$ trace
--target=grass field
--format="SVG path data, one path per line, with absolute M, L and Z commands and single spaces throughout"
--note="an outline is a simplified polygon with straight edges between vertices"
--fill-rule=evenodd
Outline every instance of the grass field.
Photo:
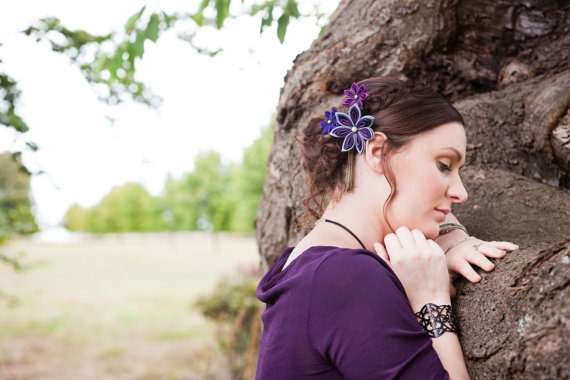
M 234 235 L 212 235 L 197 233 L 173 233 L 169 234 L 131 234 L 92 236 L 74 236 L 69 242 L 47 243 L 31 239 L 17 241 L 1 250 L 11 256 L 24 252 L 23 262 L 31 265 L 27 271 L 17 273 L 5 265 L 0 265 L 0 290 L 18 299 L 14 307 L 0 301 L 0 380 L 43 379 L 227 379 L 222 356 L 218 351 L 214 337 L 213 324 L 203 318 L 192 306 L 196 298 L 211 291 L 217 283 L 240 272 L 255 270 L 259 261 L 254 238 Z

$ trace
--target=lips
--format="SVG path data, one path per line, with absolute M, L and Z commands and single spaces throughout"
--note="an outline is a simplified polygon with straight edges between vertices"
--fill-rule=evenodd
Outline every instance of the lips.
M 440 217 L 442 223 L 445 219 L 446 215 L 450 213 L 450 210 L 448 209 L 441 209 L 435 208 L 436 211 Z
M 442 209 L 436 208 L 435 210 L 444 214 L 444 216 L 445 216 L 451 212 L 451 210 L 449 209 Z

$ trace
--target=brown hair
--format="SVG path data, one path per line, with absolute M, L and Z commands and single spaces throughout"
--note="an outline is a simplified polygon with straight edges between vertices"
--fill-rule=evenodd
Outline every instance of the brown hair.
M 387 159 L 392 153 L 406 146 L 418 135 L 450 122 L 457 122 L 464 125 L 464 120 L 458 111 L 440 95 L 424 86 L 418 85 L 411 81 L 402 81 L 397 79 L 380 77 L 367 79 L 358 84 L 365 84 L 368 97 L 364 102 L 362 114 L 375 116 L 372 128 L 376 131 L 382 132 L 388 137 L 382 153 L 385 173 L 391 188 L 391 192 L 384 206 L 384 215 L 397 190 L 394 175 Z M 325 118 L 312 118 L 302 132 L 301 139 L 301 148 L 304 170 L 308 180 L 309 192 L 303 203 L 314 218 L 320 218 L 324 210 L 324 202 L 332 195 L 345 186 L 348 154 L 354 154 L 341 151 L 342 140 L 321 132 L 320 122 Z

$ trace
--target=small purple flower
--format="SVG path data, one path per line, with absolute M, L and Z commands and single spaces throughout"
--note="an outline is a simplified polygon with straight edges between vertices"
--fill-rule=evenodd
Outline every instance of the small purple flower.
M 361 154 L 363 153 L 365 146 L 365 141 L 374 138 L 374 132 L 372 128 L 374 118 L 371 116 L 361 116 L 361 111 L 356 103 L 350 107 L 348 115 L 341 112 L 336 112 L 336 118 L 339 125 L 331 130 L 330 135 L 340 138 L 344 138 L 342 146 L 342 152 L 349 151 L 356 146 L 357 151 Z
M 338 123 L 336 119 L 337 108 L 333 107 L 330 111 L 325 111 L 325 120 L 323 120 L 320 124 L 320 125 L 322 129 L 321 133 L 324 134 L 329 134 L 333 128 L 337 127 Z
M 356 83 L 353 83 L 350 90 L 344 90 L 346 98 L 342 104 L 348 107 L 352 107 L 352 105 L 356 103 L 362 109 L 363 105 L 363 101 L 368 97 L 368 93 L 366 92 L 366 88 L 364 84 L 360 86 Z

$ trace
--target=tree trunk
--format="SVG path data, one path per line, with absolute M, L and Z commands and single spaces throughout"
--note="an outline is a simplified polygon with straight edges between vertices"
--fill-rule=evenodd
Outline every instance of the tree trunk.
M 457 306 L 463 333 L 461 337 L 472 378 L 555 378 L 570 376 L 568 363 L 570 322 L 568 287 L 570 275 L 570 99 L 570 5 L 568 1 L 508 0 L 470 0 L 456 1 L 434 0 L 353 0 L 340 3 L 323 35 L 310 49 L 297 57 L 294 67 L 288 72 L 278 106 L 276 127 L 264 192 L 257 219 L 257 237 L 264 271 L 287 245 L 294 245 L 312 225 L 301 204 L 306 190 L 301 168 L 296 136 L 310 118 L 341 102 L 343 88 L 366 77 L 387 75 L 423 81 L 453 101 L 465 118 L 468 141 L 468 159 L 464 175 L 471 199 L 453 210 L 474 235 L 487 239 L 512 240 L 524 248 L 500 261 L 495 272 L 484 274 L 482 284 L 458 284 Z

